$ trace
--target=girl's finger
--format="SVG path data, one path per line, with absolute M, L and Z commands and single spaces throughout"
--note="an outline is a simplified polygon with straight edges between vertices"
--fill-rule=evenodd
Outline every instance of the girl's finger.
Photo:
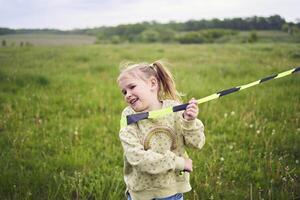
M 190 104 L 187 106 L 187 110 L 189 108 L 195 108 L 195 110 L 198 106 L 195 104 Z
M 188 109 L 187 110 L 187 111 L 191 111 L 191 112 L 195 113 L 199 112 L 198 109 L 194 108 L 190 108 Z
M 188 111 L 187 114 L 190 115 L 195 116 L 196 114 L 196 112 L 190 111 Z
M 198 109 L 194 107 L 190 107 L 186 109 L 189 110 L 196 111 Z
M 197 104 L 199 102 L 194 98 L 193 98 L 188 102 L 190 103 Z
M 196 115 L 198 115 L 198 111 L 199 112 L 197 108 L 188 108 L 186 111 L 190 113 L 190 112 Z

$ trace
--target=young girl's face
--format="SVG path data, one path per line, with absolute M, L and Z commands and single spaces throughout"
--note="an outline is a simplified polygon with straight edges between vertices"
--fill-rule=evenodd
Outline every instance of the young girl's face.
M 159 103 L 159 101 L 157 95 L 157 89 L 158 91 L 157 82 L 156 80 L 150 78 L 146 80 L 139 78 L 145 74 L 140 73 L 136 74 L 140 76 L 135 76 L 131 74 L 127 73 L 124 74 L 120 76 L 119 81 L 119 86 L 124 96 L 124 98 L 127 103 L 134 111 L 139 112 L 149 111 L 155 109 L 155 108 Z

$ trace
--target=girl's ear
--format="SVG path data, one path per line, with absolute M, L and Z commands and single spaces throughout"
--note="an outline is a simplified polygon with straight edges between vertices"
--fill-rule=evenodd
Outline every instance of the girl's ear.
M 156 78 L 152 76 L 153 77 L 150 77 L 149 81 L 151 89 L 152 90 L 157 90 L 158 88 L 158 82 Z

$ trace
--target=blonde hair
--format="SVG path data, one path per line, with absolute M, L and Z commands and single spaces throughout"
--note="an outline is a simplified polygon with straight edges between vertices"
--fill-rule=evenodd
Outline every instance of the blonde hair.
M 151 64 L 145 63 L 141 63 L 135 64 L 131 62 L 122 62 L 120 65 L 120 74 L 117 79 L 118 83 L 121 77 L 121 76 L 127 73 L 135 77 L 138 77 L 137 73 L 136 75 L 137 70 L 145 75 L 144 77 L 139 77 L 144 80 L 145 80 L 151 77 L 152 76 L 156 78 L 158 82 L 159 87 L 158 94 L 158 98 L 159 100 L 168 99 L 177 100 L 175 101 L 181 102 L 181 94 L 177 91 L 175 82 L 173 77 L 171 73 L 162 61 L 156 61 Z

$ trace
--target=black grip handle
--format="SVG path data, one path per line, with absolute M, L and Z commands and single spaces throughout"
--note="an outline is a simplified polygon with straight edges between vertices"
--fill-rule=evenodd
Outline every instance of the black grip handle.
M 179 105 L 173 107 L 173 112 L 178 112 L 179 111 L 186 110 L 186 108 L 189 104 L 190 103 L 187 103 Z
M 149 114 L 148 112 L 142 112 L 144 113 L 140 113 L 129 115 L 125 118 L 127 118 L 127 125 L 129 125 L 133 123 L 137 122 L 141 120 L 146 119 L 148 118 Z
M 292 73 L 300 72 L 300 67 L 297 67 Z

